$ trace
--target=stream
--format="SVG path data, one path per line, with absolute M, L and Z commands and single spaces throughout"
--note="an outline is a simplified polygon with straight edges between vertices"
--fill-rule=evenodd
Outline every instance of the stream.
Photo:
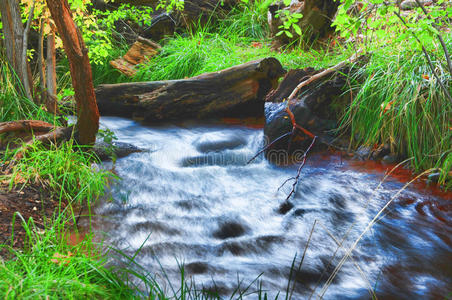
M 113 117 L 102 117 L 101 125 L 114 131 L 121 142 L 127 142 L 150 151 L 130 155 L 117 160 L 114 171 L 123 179 L 112 185 L 109 199 L 102 199 L 95 208 L 97 235 L 103 237 L 106 245 L 113 245 L 132 257 L 138 249 L 136 261 L 152 274 L 156 273 L 158 283 L 172 295 L 171 289 L 180 287 L 180 265 L 184 264 L 186 281 L 193 280 L 197 287 L 215 291 L 228 299 L 240 283 L 241 292 L 251 285 L 245 294 L 247 299 L 258 299 L 257 294 L 250 294 L 260 287 L 273 300 L 279 293 L 279 299 L 284 299 L 290 275 L 290 289 L 294 291 L 292 299 L 316 299 L 322 296 L 326 299 L 370 299 L 370 289 L 381 299 L 441 299 L 452 293 L 452 202 L 451 195 L 411 185 L 397 196 L 376 224 L 367 231 L 359 241 L 350 258 L 345 261 L 332 280 L 328 280 L 332 272 L 378 212 L 406 184 L 391 176 L 377 189 L 384 176 L 384 168 L 369 168 L 363 163 L 343 159 L 338 155 L 314 154 L 309 157 L 290 205 L 282 205 L 292 186 L 291 181 L 278 190 L 282 183 L 297 174 L 297 165 L 279 166 L 268 163 L 261 155 L 249 165 L 245 164 L 263 146 L 263 129 L 223 124 L 185 124 L 148 127 L 131 120 Z M 295 267 L 290 270 L 296 254 Z M 105 163 L 105 168 L 111 168 L 111 163 Z M 298 267 L 304 252 L 303 264 Z

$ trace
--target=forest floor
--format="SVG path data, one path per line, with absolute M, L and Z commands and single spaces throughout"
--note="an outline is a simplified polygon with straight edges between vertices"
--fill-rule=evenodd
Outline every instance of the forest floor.
M 45 229 L 45 223 L 50 220 L 60 204 L 60 202 L 53 199 L 48 191 L 37 185 L 26 184 L 23 188 L 17 187 L 10 190 L 8 184 L 0 182 L 0 245 L 11 245 L 11 238 L 13 249 L 22 249 L 26 246 L 27 234 L 21 219 L 16 213 L 20 213 L 24 220 L 28 220 L 33 219 L 37 234 Z M 8 250 L 0 247 L 0 256 L 5 256 Z M 61 208 L 64 208 L 64 203 L 61 203 Z

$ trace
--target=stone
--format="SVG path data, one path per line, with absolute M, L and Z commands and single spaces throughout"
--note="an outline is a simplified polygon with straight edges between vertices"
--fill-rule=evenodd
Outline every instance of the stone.
M 224 239 L 241 236 L 245 234 L 247 230 L 247 228 L 239 222 L 230 220 L 225 222 L 221 223 L 218 228 L 213 234 L 214 237 L 220 239 Z
M 385 155 L 382 159 L 383 162 L 388 163 L 396 163 L 397 161 L 397 156 L 393 154 L 387 154 L 389 155 Z
M 371 147 L 362 145 L 362 146 L 359 147 L 355 153 L 355 155 L 359 157 L 359 158 L 366 159 L 370 158 L 372 151 Z
M 426 179 L 430 182 L 437 183 L 439 180 L 441 173 L 437 172 L 439 173 L 433 173 L 428 175 L 428 179 Z
M 121 158 L 137 152 L 143 152 L 144 150 L 133 145 L 129 143 L 119 142 L 114 141 L 111 146 L 104 142 L 96 142 L 92 149 L 97 156 L 103 161 L 111 159 L 113 152 L 117 158 Z

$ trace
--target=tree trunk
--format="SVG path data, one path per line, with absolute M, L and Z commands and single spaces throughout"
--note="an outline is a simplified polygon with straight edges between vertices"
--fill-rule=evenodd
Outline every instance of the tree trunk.
M 48 111 L 54 114 L 59 114 L 58 104 L 57 99 L 57 94 L 56 71 L 56 60 L 55 37 L 55 33 L 52 27 L 51 31 L 47 37 L 47 45 L 46 68 L 46 88 L 47 95 L 45 103 Z
M 274 58 L 266 58 L 237 66 L 217 72 L 203 74 L 189 79 L 151 82 L 101 85 L 96 89 L 96 93 L 100 110 L 104 114 L 111 114 L 120 116 L 141 118 L 148 122 L 159 122 L 171 120 L 194 119 L 201 119 L 222 116 L 262 116 L 264 111 L 264 98 L 269 91 L 277 86 L 278 80 L 285 72 L 279 61 Z
M 62 39 L 64 48 L 69 61 L 72 83 L 75 93 L 75 97 L 77 108 L 77 119 L 76 129 L 79 143 L 90 145 L 94 144 L 99 126 L 99 114 L 94 91 L 91 68 L 88 56 L 88 51 L 85 45 L 82 37 L 72 18 L 72 14 L 67 0 L 46 0 L 53 19 L 59 34 Z
M 22 85 L 24 94 L 28 97 L 33 94 L 31 92 L 30 82 L 32 82 L 31 75 L 28 71 L 28 63 L 25 57 L 25 62 L 22 55 L 24 39 L 24 29 L 22 24 L 21 13 L 18 0 L 1 0 L 0 5 L 1 19 L 3 26 L 4 41 L 5 45 L 7 58 L 10 65 L 20 80 Z M 21 87 L 18 86 L 16 90 L 21 91 Z
M 302 39 L 310 45 L 313 41 L 327 37 L 330 33 L 334 32 L 334 28 L 331 27 L 332 21 L 340 3 L 339 1 L 331 0 L 307 0 L 299 2 L 295 1 L 290 5 L 286 7 L 282 2 L 269 6 L 269 24 L 271 33 L 274 37 L 273 44 L 275 49 L 293 42 L 300 37 L 293 29 L 290 30 L 293 35 L 292 38 L 287 37 L 286 34 L 277 35 L 284 21 L 281 17 L 277 17 L 279 10 L 287 10 L 292 14 L 297 13 L 301 13 L 303 16 L 297 24 L 301 28 L 302 34 Z

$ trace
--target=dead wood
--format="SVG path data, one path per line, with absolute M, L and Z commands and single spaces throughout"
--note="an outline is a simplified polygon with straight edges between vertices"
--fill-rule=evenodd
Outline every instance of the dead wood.
M 278 80 L 285 72 L 279 61 L 274 58 L 265 58 L 229 68 L 221 71 L 203 74 L 189 79 L 149 82 L 100 85 L 96 90 L 97 103 L 102 114 L 108 114 L 140 118 L 147 122 L 158 122 L 175 120 L 198 119 L 227 116 L 262 116 L 264 111 L 264 99 L 267 93 L 278 85 Z

